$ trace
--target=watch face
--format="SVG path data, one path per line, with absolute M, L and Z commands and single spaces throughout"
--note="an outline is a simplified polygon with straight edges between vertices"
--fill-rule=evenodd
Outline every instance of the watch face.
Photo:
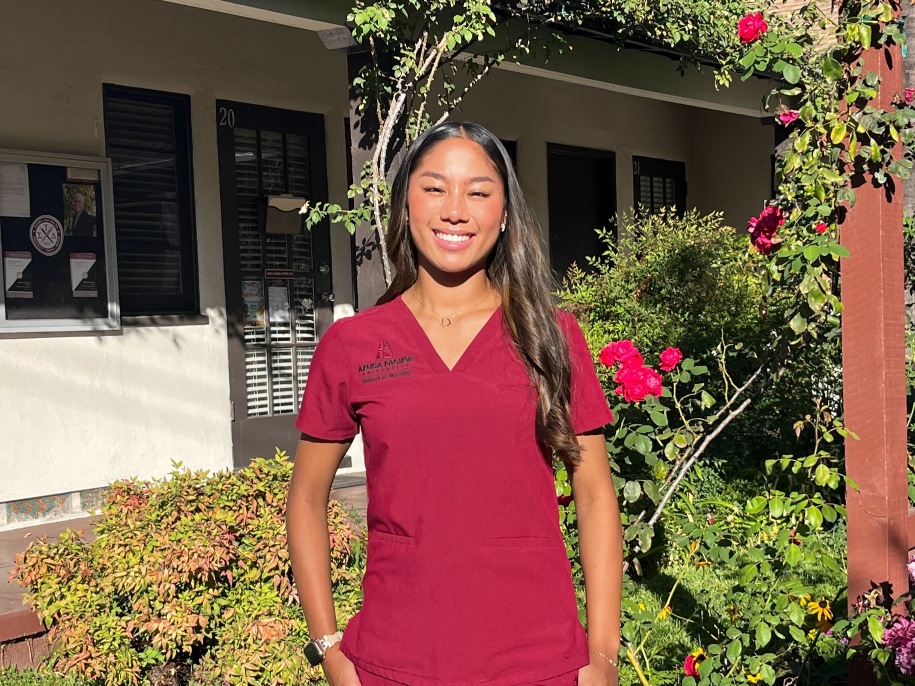
M 324 661 L 325 652 L 321 645 L 315 639 L 307 643 L 304 649 L 304 654 L 309 663 L 313 666 L 319 665 Z
M 57 218 L 50 215 L 41 215 L 32 222 L 30 229 L 30 239 L 35 248 L 42 254 L 46 256 L 52 256 L 59 252 L 63 244 L 63 228 L 61 223 Z

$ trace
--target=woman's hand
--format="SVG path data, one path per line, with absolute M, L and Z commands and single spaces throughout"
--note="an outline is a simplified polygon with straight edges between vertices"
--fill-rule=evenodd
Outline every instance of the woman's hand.
M 579 670 L 577 686 L 619 686 L 619 677 L 618 670 L 604 659 L 595 655 L 591 655 L 590 660 L 590 664 L 584 667 Z
M 328 651 L 322 664 L 323 671 L 327 680 L 331 686 L 361 686 L 355 667 L 351 661 L 346 657 L 338 647 L 333 647 Z

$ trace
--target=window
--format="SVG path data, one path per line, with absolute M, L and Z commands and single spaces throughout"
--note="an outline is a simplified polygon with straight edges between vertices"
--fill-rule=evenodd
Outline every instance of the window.
M 644 208 L 651 213 L 656 213 L 663 207 L 675 207 L 678 214 L 684 213 L 686 202 L 685 163 L 642 157 L 633 157 L 633 163 L 635 204 Z
M 109 85 L 105 85 L 103 91 L 107 155 L 112 161 L 113 194 L 118 260 L 118 283 L 122 314 L 126 316 L 163 315 L 199 315 L 189 110 L 188 96 Z

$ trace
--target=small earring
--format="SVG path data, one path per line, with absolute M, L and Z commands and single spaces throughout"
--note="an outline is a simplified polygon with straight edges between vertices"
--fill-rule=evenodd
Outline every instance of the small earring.
M 506 228 L 506 224 L 504 223 L 502 223 L 500 232 L 503 233 L 505 232 Z

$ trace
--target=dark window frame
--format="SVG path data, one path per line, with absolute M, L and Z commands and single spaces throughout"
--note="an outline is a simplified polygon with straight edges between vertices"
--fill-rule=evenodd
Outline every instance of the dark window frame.
M 104 83 L 103 88 L 103 104 L 106 150 L 107 156 L 112 159 L 113 171 L 117 163 L 109 142 L 109 103 L 112 99 L 170 107 L 174 115 L 175 154 L 175 175 L 181 273 L 183 286 L 181 295 L 145 294 L 125 294 L 123 288 L 119 289 L 123 322 L 128 325 L 171 325 L 188 319 L 190 323 L 203 323 L 206 318 L 201 316 L 195 193 L 193 169 L 193 145 L 191 121 L 191 103 L 189 95 Z M 113 181 L 114 200 L 117 204 L 117 182 Z M 115 210 L 115 231 L 117 236 L 117 214 Z M 146 152 L 139 144 L 136 150 Z M 119 253 L 119 268 L 122 263 Z M 119 146 L 114 150 L 126 148 Z
M 687 188 L 686 175 L 686 166 L 684 162 L 633 155 L 633 205 L 640 211 L 654 212 L 653 208 L 640 202 L 641 189 L 640 180 L 643 175 L 652 178 L 673 179 L 675 183 L 675 200 L 676 214 L 682 216 L 686 209 Z

